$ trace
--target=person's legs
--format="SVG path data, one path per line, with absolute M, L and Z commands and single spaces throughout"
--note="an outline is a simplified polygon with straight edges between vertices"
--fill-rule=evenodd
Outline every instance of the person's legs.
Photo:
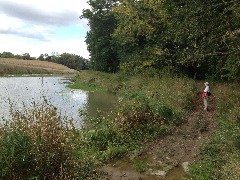
M 208 106 L 207 101 L 207 97 L 205 97 L 204 99 L 203 97 L 204 105 L 204 110 L 207 110 L 207 104 Z

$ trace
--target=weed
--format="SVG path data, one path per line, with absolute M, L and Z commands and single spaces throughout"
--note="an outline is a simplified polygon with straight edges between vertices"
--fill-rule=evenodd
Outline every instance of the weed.
M 57 115 L 56 108 L 44 102 L 44 104 L 40 105 L 35 104 L 33 108 L 22 112 L 14 111 L 12 109 L 12 118 L 10 122 L 5 124 L 1 129 L 0 140 L 1 147 L 0 148 L 0 158 L 1 162 L 0 170 L 1 174 L 0 175 L 1 179 L 26 179 L 30 178 L 45 179 L 73 179 L 87 174 L 82 169 L 86 169 L 85 160 L 83 159 L 77 159 L 74 154 L 77 147 L 74 140 L 75 134 L 75 129 L 72 125 L 71 121 L 62 119 Z M 92 174 L 91 172 L 88 176 Z
M 136 170 L 137 171 L 141 173 L 146 171 L 148 167 L 148 165 L 146 161 L 146 160 L 137 159 L 133 161 L 133 166 Z

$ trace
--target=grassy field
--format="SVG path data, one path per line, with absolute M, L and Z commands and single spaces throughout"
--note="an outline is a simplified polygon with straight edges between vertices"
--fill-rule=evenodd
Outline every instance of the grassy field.
M 13 74 L 70 74 L 77 73 L 77 71 L 69 68 L 63 65 L 50 62 L 34 60 L 22 60 L 10 58 L 0 58 L 0 75 Z

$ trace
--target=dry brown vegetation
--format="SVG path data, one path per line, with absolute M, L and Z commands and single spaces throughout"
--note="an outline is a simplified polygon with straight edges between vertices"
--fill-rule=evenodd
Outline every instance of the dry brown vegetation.
M 78 71 L 71 69 L 63 65 L 50 62 L 35 60 L 23 60 L 11 58 L 0 58 L 0 74 L 53 74 L 62 73 L 66 74 L 73 73 L 77 73 Z

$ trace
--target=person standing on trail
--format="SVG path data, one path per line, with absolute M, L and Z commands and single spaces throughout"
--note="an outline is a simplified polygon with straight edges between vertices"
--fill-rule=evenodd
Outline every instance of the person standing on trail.
M 202 93 L 202 96 L 204 104 L 204 110 L 208 111 L 206 110 L 208 110 L 208 101 L 206 100 L 208 100 L 207 96 L 210 95 L 210 91 L 209 84 L 210 83 L 206 82 L 204 83 L 205 87 Z

